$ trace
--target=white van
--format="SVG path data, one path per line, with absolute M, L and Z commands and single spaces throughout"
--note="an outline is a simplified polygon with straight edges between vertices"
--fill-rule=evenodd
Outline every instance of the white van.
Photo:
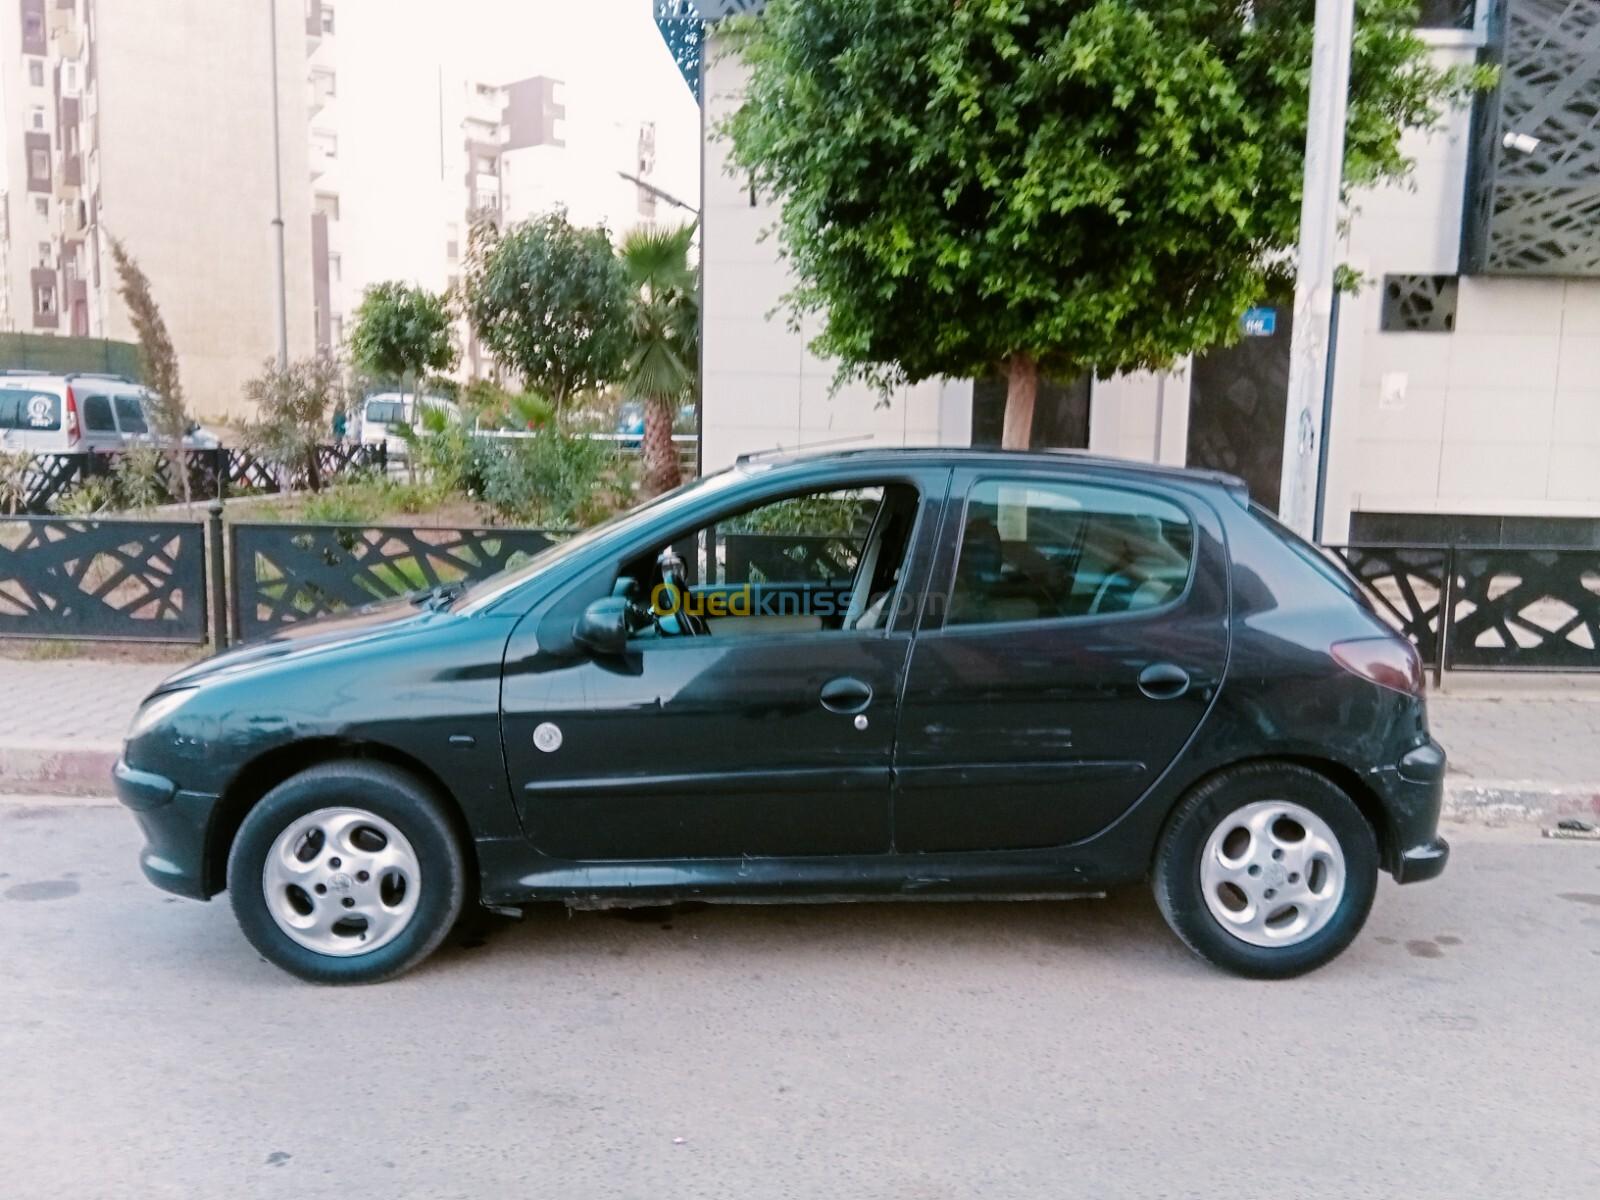
M 404 459 L 407 454 L 407 444 L 397 431 L 400 426 L 415 426 L 417 406 L 415 397 L 395 392 L 383 392 L 366 397 L 361 410 L 359 430 L 356 435 L 362 445 L 385 445 L 389 459 Z M 421 408 L 442 411 L 452 422 L 459 419 L 460 411 L 457 405 L 446 398 L 426 394 L 420 397 Z
M 28 452 L 32 454 L 115 453 L 131 445 L 156 444 L 149 411 L 151 395 L 147 389 L 121 376 L 87 373 L 40 375 L 9 372 L 0 375 L 0 449 Z M 187 449 L 214 449 L 220 444 L 215 435 L 193 424 L 183 440 Z

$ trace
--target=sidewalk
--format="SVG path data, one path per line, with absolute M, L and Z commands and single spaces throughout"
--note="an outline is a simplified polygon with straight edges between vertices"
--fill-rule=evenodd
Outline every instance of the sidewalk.
M 1432 730 L 1450 755 L 1447 815 L 1495 820 L 1547 819 L 1568 814 L 1600 818 L 1600 677 L 1455 674 L 1447 677 L 1444 690 L 1429 696 Z M 120 749 L 121 736 L 139 701 L 179 664 L 81 660 L 37 661 L 0 656 L 0 696 L 6 700 L 0 731 L 0 792 L 109 795 L 108 775 Z

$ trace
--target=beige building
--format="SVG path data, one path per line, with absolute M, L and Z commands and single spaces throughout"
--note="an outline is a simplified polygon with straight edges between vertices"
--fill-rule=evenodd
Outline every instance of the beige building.
M 191 407 L 202 416 L 241 410 L 241 387 L 276 349 L 271 78 L 268 6 L 164 0 L 13 0 L 21 13 L 0 21 L 7 200 L 5 216 L 8 316 L 15 331 L 133 339 L 106 244 L 110 235 L 121 239 L 147 272 L 176 346 Z M 302 355 L 313 348 L 310 190 L 296 183 L 309 175 L 305 90 L 306 13 L 292 0 L 277 5 L 290 351 Z
M 1600 535 L 1600 214 L 1600 149 L 1593 126 L 1593 97 L 1600 93 L 1594 3 L 1553 0 L 1429 0 L 1419 32 L 1441 64 L 1499 64 L 1502 84 L 1429 136 L 1408 136 L 1404 149 L 1417 163 L 1411 181 L 1355 196 L 1341 256 L 1366 282 L 1343 297 L 1337 326 L 1323 540 L 1591 543 Z M 712 469 L 744 451 L 845 440 L 896 444 L 997 442 L 1003 391 L 993 380 L 907 388 L 885 407 L 862 388 L 828 396 L 832 368 L 804 350 L 813 329 L 791 330 L 780 299 L 791 283 L 771 237 L 777 210 L 725 171 L 727 146 L 708 136 L 704 152 L 704 458 Z M 1243 315 L 1240 344 L 1186 360 L 1167 374 L 1070 381 L 1041 393 L 1034 444 L 1229 470 L 1246 478 L 1256 499 L 1277 506 L 1293 311 L 1270 302 Z M 692 23 L 762 6 L 759 0 L 698 0 L 662 27 L 687 76 L 701 72 Z M 708 130 L 738 102 L 744 71 L 736 59 L 709 50 L 699 79 Z

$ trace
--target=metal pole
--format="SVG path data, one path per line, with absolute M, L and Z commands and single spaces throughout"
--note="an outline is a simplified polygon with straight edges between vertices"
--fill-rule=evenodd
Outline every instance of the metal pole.
M 1304 537 L 1313 535 L 1318 449 L 1319 388 L 1326 387 L 1326 368 L 1333 303 L 1337 229 L 1343 158 L 1354 0 L 1316 0 L 1314 39 L 1288 393 L 1279 506 L 1279 519 Z
M 279 98 L 279 81 L 277 0 L 268 0 L 270 23 L 271 98 L 272 110 L 274 182 L 274 216 L 276 308 L 277 340 L 277 364 L 281 370 L 288 366 L 288 342 L 285 249 L 281 147 L 281 120 Z
M 1322 545 L 1326 504 L 1329 451 L 1329 435 L 1331 430 L 1336 360 L 1338 345 L 1338 324 L 1340 317 L 1340 294 L 1335 288 L 1332 300 L 1318 442 L 1318 452 L 1312 541 Z

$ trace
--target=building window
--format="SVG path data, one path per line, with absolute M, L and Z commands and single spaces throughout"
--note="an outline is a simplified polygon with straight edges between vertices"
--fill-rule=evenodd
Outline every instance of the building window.
M 47 40 L 45 31 L 44 18 L 42 12 L 27 11 L 23 12 L 23 28 L 25 44 L 37 45 Z
M 50 215 L 50 202 L 48 197 L 36 197 L 34 202 L 37 215 L 42 218 L 48 219 Z
M 35 148 L 30 151 L 29 158 L 30 179 L 35 182 L 49 183 L 50 179 L 50 156 L 47 150 Z
M 55 316 L 57 312 L 55 287 L 53 283 L 42 283 L 37 285 L 34 290 L 34 305 L 36 314 L 43 317 Z
M 330 193 L 317 193 L 315 200 L 315 210 L 324 216 L 331 222 L 337 222 L 340 218 L 340 200 L 338 196 Z
M 321 8 L 321 23 L 324 33 L 331 34 L 335 32 L 335 12 L 332 4 L 324 2 Z
M 78 78 L 78 67 L 76 63 L 67 63 L 64 67 L 63 92 L 70 95 L 75 95 L 79 91 Z
M 41 241 L 38 245 L 37 265 L 41 268 L 49 268 L 52 264 L 52 247 L 50 242 L 46 241 Z
M 330 254 L 327 261 L 330 282 L 339 283 L 342 279 L 342 257 L 338 254 Z
M 1448 333 L 1454 331 L 1460 278 L 1454 275 L 1386 275 L 1384 279 L 1380 329 L 1386 332 L 1413 332 Z
M 30 85 L 36 87 L 44 87 L 44 62 L 39 59 L 30 59 L 28 64 Z
M 30 120 L 31 128 L 35 131 L 44 131 L 46 127 L 46 110 L 41 106 L 34 106 L 31 111 Z
M 1476 0 L 1421 0 L 1418 21 L 1418 27 L 1426 29 L 1451 29 L 1470 30 L 1474 28 Z

